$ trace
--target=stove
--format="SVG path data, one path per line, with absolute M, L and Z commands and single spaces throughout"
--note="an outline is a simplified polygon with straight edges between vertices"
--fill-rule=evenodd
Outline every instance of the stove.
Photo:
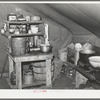
M 93 66 L 89 63 L 90 62 L 84 63 L 83 62 L 79 60 L 78 63 L 78 65 L 86 71 L 91 71 L 95 69 L 92 67 Z
M 78 63 L 79 67 L 85 70 L 85 72 L 89 73 L 91 75 L 98 81 L 100 81 L 100 68 L 95 68 L 88 62 L 89 63 L 84 63 L 80 61 L 78 61 Z

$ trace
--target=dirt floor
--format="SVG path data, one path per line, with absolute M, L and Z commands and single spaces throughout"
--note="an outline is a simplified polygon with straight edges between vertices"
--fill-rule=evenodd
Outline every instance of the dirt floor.
M 72 81 L 68 78 L 67 78 L 65 73 L 61 73 L 55 81 L 53 85 L 53 89 L 74 89 L 74 84 L 72 84 Z M 6 78 L 0 78 L 0 89 L 11 89 L 7 82 Z M 36 87 L 35 88 L 36 90 Z M 34 89 L 34 88 L 33 87 L 33 89 Z

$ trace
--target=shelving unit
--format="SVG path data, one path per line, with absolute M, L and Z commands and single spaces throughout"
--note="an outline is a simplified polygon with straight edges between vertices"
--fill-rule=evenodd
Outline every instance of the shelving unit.
M 9 62 L 9 81 L 11 77 L 10 78 L 11 73 L 14 69 L 14 66 L 13 66 L 15 62 L 16 76 L 16 88 L 21 89 L 24 87 L 27 87 L 36 85 L 36 83 L 41 84 L 47 84 L 46 85 L 47 88 L 52 88 L 52 84 L 51 73 L 51 62 L 53 58 L 53 54 L 52 53 L 46 54 L 33 54 L 35 53 L 31 54 L 27 54 L 22 56 L 14 57 L 10 54 L 8 52 Z M 43 82 L 39 81 L 41 82 L 37 81 L 39 82 L 34 82 L 33 84 L 27 85 L 23 84 L 22 79 L 22 68 L 21 63 L 24 62 L 30 62 L 34 61 L 32 62 L 37 61 L 42 61 L 45 60 L 46 62 L 46 82 L 44 83 L 44 80 Z
M 25 33 L 15 34 L 9 33 L 9 26 L 12 25 L 35 25 L 44 24 L 44 22 L 42 21 L 6 21 L 5 23 L 7 24 L 8 28 L 8 29 L 5 34 L 2 34 L 9 39 L 12 37 L 27 37 L 36 36 L 40 36 L 45 35 L 41 32 L 35 33 L 28 34 L 30 33 Z
M 53 57 L 53 54 L 51 53 L 26 53 L 25 55 L 15 56 L 14 56 L 8 52 L 7 53 L 9 61 L 9 76 L 8 80 L 7 78 L 8 82 L 12 88 L 22 89 L 23 88 L 33 86 L 42 84 L 46 84 L 47 89 L 48 88 L 52 88 L 52 84 L 51 71 L 51 65 Z M 46 81 L 36 81 L 32 83 L 34 84 L 29 84 L 27 85 L 23 83 L 22 72 L 22 63 L 25 62 L 33 62 L 35 61 L 45 61 L 46 63 Z M 42 38 L 44 34 L 43 33 L 43 32 L 34 33 L 30 34 L 28 33 L 12 34 L 9 32 L 10 25 L 35 25 L 44 24 L 44 22 L 42 21 L 6 21 L 7 27 L 8 28 L 5 34 L 3 34 L 5 37 L 9 39 L 9 42 L 12 38 L 23 37 L 27 37 L 42 36 Z M 11 72 L 13 72 L 15 68 L 16 72 L 16 85 L 12 86 L 14 85 L 11 85 L 10 81 L 11 77 Z
M 13 37 L 25 37 L 38 36 L 43 36 L 42 32 L 35 33 L 29 34 L 28 33 L 24 34 L 17 34 L 19 35 L 15 34 L 9 34 L 9 32 L 5 32 L 7 33 L 3 35 L 9 39 Z
M 45 22 L 41 21 L 6 21 L 7 24 L 13 25 L 17 24 L 15 25 L 20 25 L 31 24 L 29 25 L 33 24 L 34 25 L 39 24 L 43 24 Z

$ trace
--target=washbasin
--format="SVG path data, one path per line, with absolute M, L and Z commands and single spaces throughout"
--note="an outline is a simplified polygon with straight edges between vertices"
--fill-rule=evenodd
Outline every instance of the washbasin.
M 89 61 L 91 65 L 95 68 L 100 68 L 100 56 L 91 56 L 90 58 L 89 56 Z

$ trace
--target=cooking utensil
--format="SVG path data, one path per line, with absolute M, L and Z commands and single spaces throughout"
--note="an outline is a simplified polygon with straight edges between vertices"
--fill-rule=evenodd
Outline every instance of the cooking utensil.
M 91 65 L 95 68 L 96 68 L 100 67 L 100 56 L 91 56 L 93 57 L 89 57 L 89 61 Z
M 49 44 L 41 44 L 40 47 L 40 51 L 44 53 L 48 53 L 52 51 L 52 46 Z
M 95 55 L 95 51 L 91 50 L 84 50 L 86 51 L 82 50 L 81 49 L 79 56 L 79 60 L 84 63 L 89 63 L 89 62 L 88 58 Z

